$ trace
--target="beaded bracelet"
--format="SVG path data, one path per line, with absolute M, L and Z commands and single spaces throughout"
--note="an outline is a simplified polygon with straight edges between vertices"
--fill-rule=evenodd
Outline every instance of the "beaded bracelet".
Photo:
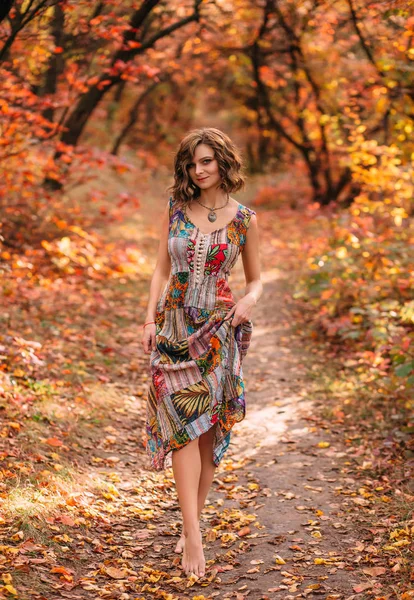
M 147 322 L 142 325 L 142 326 L 144 329 L 146 325 L 153 323 L 155 323 L 155 321 L 149 321 L 151 322 Z

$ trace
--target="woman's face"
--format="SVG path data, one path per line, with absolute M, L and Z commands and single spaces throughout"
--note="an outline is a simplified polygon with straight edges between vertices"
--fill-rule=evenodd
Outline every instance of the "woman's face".
M 219 171 L 218 164 L 212 148 L 205 144 L 199 144 L 196 148 L 192 161 L 188 166 L 188 172 L 191 179 L 201 190 L 206 190 L 212 187 L 216 188 L 221 182 L 221 178 Z

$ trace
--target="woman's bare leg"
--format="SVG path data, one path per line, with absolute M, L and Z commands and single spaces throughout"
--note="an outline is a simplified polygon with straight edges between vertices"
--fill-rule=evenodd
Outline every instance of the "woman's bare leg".
M 182 448 L 173 451 L 172 456 L 172 465 L 179 502 L 183 517 L 185 543 L 182 560 L 183 569 L 186 574 L 190 574 L 191 572 L 200 577 L 204 576 L 205 570 L 205 560 L 200 529 L 198 511 L 198 493 L 201 471 L 201 463 L 199 443 L 199 438 L 188 443 Z
M 199 520 L 209 491 L 214 478 L 215 471 L 217 467 L 213 460 L 213 447 L 215 432 L 217 425 L 217 423 L 198 438 L 201 463 L 201 470 L 197 498 L 198 521 Z M 184 526 L 179 540 L 176 545 L 175 552 L 179 553 L 183 550 L 185 541 L 184 530 Z

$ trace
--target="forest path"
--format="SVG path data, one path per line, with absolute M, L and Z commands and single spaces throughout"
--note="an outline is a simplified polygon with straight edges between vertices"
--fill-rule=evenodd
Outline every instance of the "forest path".
M 44 305 L 37 300 L 42 321 L 36 321 L 34 301 L 31 313 L 22 315 L 44 340 L 45 376 L 62 380 L 50 396 L 45 384 L 41 401 L 28 407 L 27 422 L 4 438 L 8 468 L 20 468 L 25 459 L 30 480 L 11 489 L 6 508 L 3 569 L 11 578 L 21 600 L 88 600 L 213 599 L 258 600 L 321 597 L 327 600 L 351 599 L 359 589 L 376 594 L 375 568 L 358 571 L 364 547 L 357 512 L 367 502 L 350 473 L 353 457 L 343 441 L 343 431 L 325 423 L 323 412 L 330 409 L 311 391 L 326 358 L 303 347 L 303 338 L 296 333 L 304 320 L 291 301 L 295 273 L 290 269 L 289 248 L 280 246 L 271 235 L 269 225 L 277 212 L 258 213 L 262 226 L 261 247 L 264 293 L 252 316 L 254 325 L 252 342 L 243 365 L 246 390 L 246 418 L 234 427 L 230 446 L 220 464 L 201 519 L 207 566 L 204 579 L 182 576 L 181 556 L 173 553 L 181 528 L 180 512 L 171 469 L 159 473 L 149 470 L 143 442 L 146 396 L 149 380 L 149 357 L 142 352 L 141 337 L 149 280 L 97 280 L 85 286 L 48 288 Z M 146 205 L 128 221 L 108 228 L 108 238 L 133 243 L 155 264 L 160 204 Z M 237 299 L 242 295 L 245 283 L 240 259 L 229 281 Z M 18 312 L 13 318 L 18 324 L 22 318 Z M 9 526 L 9 511 L 14 519 Z
M 255 310 L 253 339 L 244 363 L 247 411 L 245 420 L 234 427 L 230 446 L 218 470 L 202 516 L 207 567 L 207 576 L 198 582 L 184 577 L 180 567 L 181 557 L 173 552 L 181 528 L 180 511 L 173 483 L 172 469 L 157 474 L 149 470 L 142 444 L 142 431 L 147 381 L 145 377 L 140 381 L 138 403 L 131 382 L 114 382 L 116 408 L 108 432 L 113 435 L 109 449 L 101 444 L 103 467 L 99 472 L 108 477 L 107 465 L 113 463 L 117 469 L 109 475 L 115 481 L 116 493 L 107 497 L 115 506 L 106 528 L 110 543 L 100 547 L 103 554 L 91 575 L 111 573 L 115 576 L 104 588 L 108 597 L 133 598 L 224 598 L 249 599 L 320 597 L 330 600 L 353 598 L 353 587 L 361 581 L 354 570 L 361 558 L 354 513 L 348 509 L 354 480 L 346 475 L 347 449 L 341 445 L 341 431 L 326 427 L 318 412 L 318 400 L 310 394 L 309 363 L 318 359 L 307 354 L 294 330 L 300 325 L 291 305 L 292 272 L 275 258 L 275 250 L 266 240 L 262 245 L 264 293 Z M 232 288 L 239 298 L 245 286 L 240 260 L 234 271 Z M 144 224 L 156 223 L 153 206 L 145 215 Z M 141 354 L 139 362 L 145 374 L 148 358 Z M 83 584 L 84 590 L 94 589 L 95 583 Z M 139 351 L 139 338 L 131 343 Z M 362 574 L 364 585 L 370 579 Z M 154 248 L 148 239 L 144 245 Z M 103 592 L 100 583 L 95 591 Z M 268 232 L 264 226 L 264 241 Z

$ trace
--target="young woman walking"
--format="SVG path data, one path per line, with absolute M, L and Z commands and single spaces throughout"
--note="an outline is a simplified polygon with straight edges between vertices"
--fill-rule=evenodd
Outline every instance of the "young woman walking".
M 142 340 L 144 352 L 150 355 L 151 380 L 147 397 L 146 449 L 152 469 L 159 470 L 172 466 L 183 522 L 182 534 L 174 551 L 183 552 L 182 566 L 185 573 L 203 577 L 206 571 L 200 527 L 200 516 L 217 467 L 230 443 L 230 435 L 233 425 L 245 417 L 245 401 L 242 362 L 250 343 L 253 328 L 251 313 L 263 291 L 260 278 L 258 230 L 256 212 L 239 203 L 229 195 L 244 187 L 241 158 L 235 145 L 227 135 L 215 128 L 203 128 L 190 131 L 181 142 L 174 160 L 174 183 L 171 187 L 172 194 L 163 214 L 157 263 L 150 285 L 148 305 Z M 236 303 L 228 283 L 228 277 L 238 258 L 241 253 L 246 282 L 245 295 Z

